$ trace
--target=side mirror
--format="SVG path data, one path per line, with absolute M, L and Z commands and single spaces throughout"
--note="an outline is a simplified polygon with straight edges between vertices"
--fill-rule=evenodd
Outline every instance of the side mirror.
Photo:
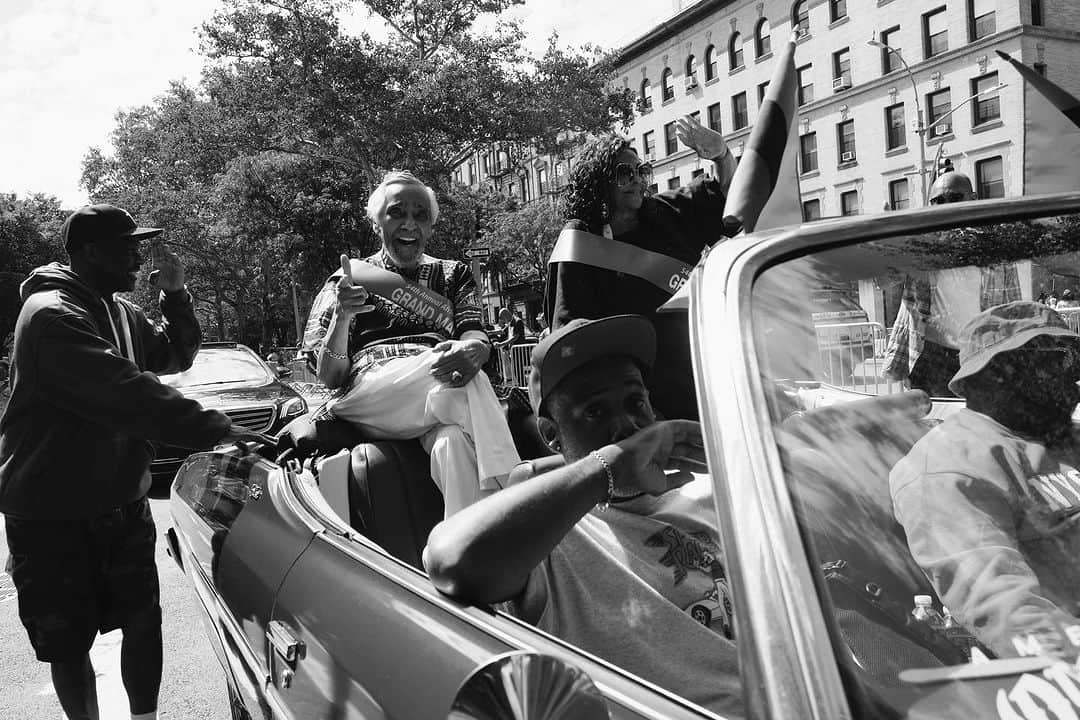
M 557 658 L 535 653 L 516 652 L 497 658 L 473 671 L 458 691 L 448 715 L 448 720 L 501 720 L 505 718 L 518 718 L 522 720 L 608 720 L 610 715 L 605 697 L 583 671 Z
M 286 366 L 277 366 L 276 371 L 278 378 L 283 378 L 288 377 L 292 375 L 292 369 Z

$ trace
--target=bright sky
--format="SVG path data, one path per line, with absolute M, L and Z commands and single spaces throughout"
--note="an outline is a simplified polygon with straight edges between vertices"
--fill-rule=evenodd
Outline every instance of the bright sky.
M 57 196 L 68 209 L 86 203 L 86 192 L 78 186 L 82 158 L 91 146 L 107 149 L 116 111 L 148 103 L 167 89 L 170 80 L 183 79 L 195 85 L 202 64 L 195 29 L 220 6 L 220 0 L 0 0 L 4 7 L 0 27 L 0 192 L 41 192 Z M 586 42 L 614 48 L 637 36 L 674 11 L 671 0 L 632 3 L 625 0 L 531 0 L 513 12 L 523 19 L 532 50 L 540 52 L 552 30 L 559 31 L 561 44 L 578 46 Z M 644 5 L 649 9 L 627 12 L 627 5 Z M 363 14 L 354 21 L 363 24 Z

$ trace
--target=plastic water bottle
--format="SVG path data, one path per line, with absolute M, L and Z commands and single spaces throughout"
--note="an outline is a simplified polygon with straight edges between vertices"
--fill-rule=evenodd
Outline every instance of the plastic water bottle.
M 916 621 L 927 624 L 932 630 L 943 632 L 945 628 L 945 618 L 933 606 L 932 597 L 928 595 L 914 595 L 914 607 L 912 614 Z

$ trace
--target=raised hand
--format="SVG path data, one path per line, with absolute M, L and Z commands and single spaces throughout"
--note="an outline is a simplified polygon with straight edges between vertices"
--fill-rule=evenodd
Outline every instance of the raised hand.
M 343 276 L 338 282 L 336 295 L 337 305 L 337 313 L 344 317 L 350 317 L 357 314 L 374 310 L 374 306 L 366 304 L 369 294 L 363 286 L 354 284 L 351 271 L 351 262 L 347 254 L 341 254 L 340 259 Z
M 729 149 L 722 135 L 718 132 L 704 126 L 694 117 L 690 115 L 677 119 L 676 131 L 681 142 L 695 151 L 700 158 L 718 160 L 728 153 Z
M 671 474 L 664 472 L 670 470 L 706 472 L 707 468 L 700 424 L 694 421 L 682 420 L 656 422 L 614 445 L 620 450 L 610 458 L 616 480 L 617 488 L 629 492 L 645 492 L 652 495 L 659 495 L 688 481 L 690 477 L 686 472 Z
M 152 285 L 166 292 L 176 292 L 183 289 L 185 284 L 185 275 L 183 266 L 177 255 L 168 250 L 158 236 L 148 241 L 151 245 L 151 260 L 154 268 L 149 275 L 149 280 Z

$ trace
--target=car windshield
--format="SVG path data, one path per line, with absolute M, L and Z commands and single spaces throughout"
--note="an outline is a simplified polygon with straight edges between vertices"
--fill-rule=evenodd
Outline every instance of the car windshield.
M 1080 622 L 1080 435 L 1075 424 L 1080 372 L 1080 304 L 1071 298 L 1080 290 L 1080 215 L 963 228 L 878 240 L 811 253 L 770 266 L 754 281 L 750 319 L 782 468 L 810 557 L 822 569 L 834 628 L 845 648 L 843 661 L 867 682 L 886 689 L 908 687 L 911 668 L 939 668 L 985 658 L 1048 654 L 1076 657 Z M 826 305 L 850 312 L 845 300 L 853 300 L 862 319 L 817 315 Z
M 239 383 L 262 384 L 272 381 L 272 377 L 261 362 L 249 351 L 243 348 L 202 348 L 197 354 L 192 367 L 183 372 L 163 375 L 160 378 L 161 382 L 177 388 Z

